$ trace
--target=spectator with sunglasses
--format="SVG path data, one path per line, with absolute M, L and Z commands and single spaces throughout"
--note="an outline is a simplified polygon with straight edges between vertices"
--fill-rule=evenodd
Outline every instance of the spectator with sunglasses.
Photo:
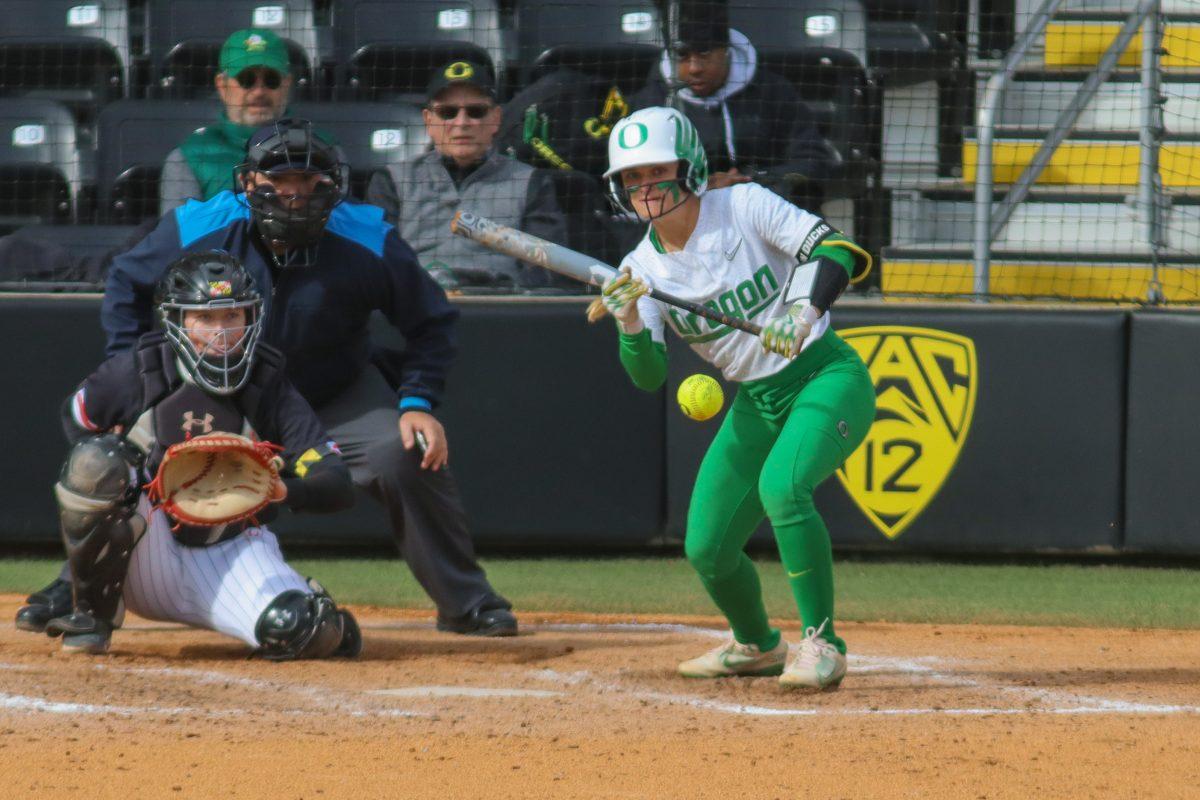
M 549 174 L 500 154 L 494 146 L 502 115 L 489 69 L 479 64 L 459 60 L 435 69 L 427 91 L 427 104 L 422 115 L 433 147 L 428 153 L 374 174 L 367 191 L 367 201 L 384 209 L 386 220 L 396 225 L 402 238 L 412 246 L 425 269 L 447 290 L 471 287 L 518 289 L 542 288 L 553 285 L 551 275 L 538 267 L 527 265 L 448 232 L 451 220 L 457 209 L 468 210 L 557 243 L 565 243 L 566 225 L 555 195 L 554 185 Z
M 225 190 L 231 190 L 234 169 L 244 157 L 247 140 L 256 129 L 284 116 L 292 84 L 287 47 L 278 35 L 266 29 L 243 29 L 231 34 L 223 45 L 219 57 L 219 71 L 215 78 L 216 90 L 225 108 L 220 120 L 197 130 L 167 156 L 161 175 L 159 214 L 163 215 L 191 199 L 206 200 Z
M 660 63 L 654 66 L 647 85 L 629 99 L 634 110 L 668 105 L 669 89 L 674 89 L 674 106 L 683 112 L 697 129 L 705 148 L 710 171 L 707 188 L 712 189 L 753 181 L 766 186 L 798 206 L 818 212 L 823 196 L 819 186 L 839 157 L 813 124 L 811 114 L 791 82 L 759 65 L 756 49 L 743 33 L 729 28 L 727 3 L 710 0 L 680 0 L 678 40 L 671 43 L 672 52 L 664 51 Z

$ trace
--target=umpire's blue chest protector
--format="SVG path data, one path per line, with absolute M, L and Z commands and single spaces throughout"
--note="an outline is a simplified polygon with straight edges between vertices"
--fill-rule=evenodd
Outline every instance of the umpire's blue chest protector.
M 285 353 L 288 375 L 304 397 L 317 407 L 347 387 L 367 364 L 371 352 L 367 326 L 371 311 L 379 310 L 404 334 L 408 344 L 400 396 L 421 396 L 436 405 L 453 352 L 453 326 L 457 314 L 438 285 L 421 268 L 413 251 L 383 219 L 382 208 L 348 201 L 335 206 L 318 247 L 315 266 L 278 269 L 265 252 L 252 222 L 250 210 L 240 195 L 225 191 L 204 202 L 192 201 L 166 215 L 143 241 L 114 260 L 107 278 L 102 313 L 109 356 L 133 346 L 139 336 L 151 329 L 154 321 L 153 290 L 169 264 L 186 251 L 222 249 L 242 261 L 265 299 L 264 339 Z

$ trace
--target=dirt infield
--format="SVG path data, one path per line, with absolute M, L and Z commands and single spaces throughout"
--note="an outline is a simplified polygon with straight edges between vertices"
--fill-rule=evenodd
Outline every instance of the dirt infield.
M 847 624 L 842 632 L 852 647 L 851 671 L 841 691 L 817 695 L 786 693 L 771 679 L 707 682 L 673 677 L 674 663 L 720 642 L 715 619 L 680 620 L 523 614 L 524 635 L 510 640 L 481 640 L 436 633 L 428 614 L 362 608 L 366 650 L 358 662 L 269 663 L 245 658 L 245 648 L 218 635 L 132 619 L 115 637 L 111 654 L 96 658 L 63 655 L 52 640 L 0 624 L 0 796 L 18 798 L 438 798 L 861 798 L 1196 797 L 1200 790 L 1200 632 L 870 624 Z M 20 598 L 0 595 L 0 615 L 10 620 Z

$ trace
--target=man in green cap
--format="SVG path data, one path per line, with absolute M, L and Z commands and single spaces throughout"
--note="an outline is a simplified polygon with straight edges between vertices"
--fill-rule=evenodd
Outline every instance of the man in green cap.
M 215 86 L 226 110 L 219 121 L 197 130 L 166 157 L 160 181 L 160 215 L 165 214 L 190 199 L 207 200 L 223 190 L 232 189 L 232 170 L 244 159 L 246 142 L 254 130 L 283 116 L 292 84 L 287 48 L 283 40 L 272 31 L 261 29 L 245 29 L 234 32 L 225 42 L 220 52 L 218 73 L 215 77 Z

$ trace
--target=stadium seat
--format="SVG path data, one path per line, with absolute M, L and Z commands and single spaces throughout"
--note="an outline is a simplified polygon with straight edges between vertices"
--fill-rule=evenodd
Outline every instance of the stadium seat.
M 415 104 L 397 103 L 338 102 L 334 103 L 301 103 L 293 105 L 290 110 L 292 116 L 311 120 L 318 132 L 336 141 L 351 169 L 351 194 L 360 199 L 364 198 L 366 185 L 372 173 L 404 160 L 416 157 L 424 151 L 428 142 L 420 109 Z
M 965 12 L 952 0 L 864 0 L 867 16 L 867 31 L 868 65 L 877 70 L 890 87 L 904 86 L 938 78 L 942 74 L 956 69 L 956 61 L 965 56 L 965 48 L 957 37 L 965 32 Z
M 132 246 L 140 230 L 136 225 L 34 225 L 22 227 L 0 240 L 0 252 L 11 257 L 20 257 L 23 263 L 0 264 L 0 280 L 21 282 L 12 288 L 30 290 L 30 281 L 47 284 L 45 288 L 81 290 L 101 288 L 110 256 Z
M 619 4 L 594 3 L 587 0 L 525 0 L 517 5 L 518 56 L 522 71 L 521 85 L 526 86 L 544 75 L 565 68 L 603 77 L 619 86 L 622 92 L 630 94 L 643 86 L 654 63 L 659 59 L 662 45 L 662 34 L 658 9 L 653 0 L 640 0 Z
M 729 0 L 730 25 L 747 36 L 758 51 L 759 64 L 791 81 L 813 114 L 818 128 L 839 157 L 824 191 L 827 198 L 860 196 L 863 192 L 872 151 L 874 113 L 866 69 L 866 17 L 860 4 L 854 0 L 838 3 L 835 10 L 819 0 Z
M 866 15 L 858 0 L 842 0 L 832 5 L 824 0 L 729 0 L 729 17 L 731 26 L 746 35 L 762 55 L 786 54 L 808 49 L 842 50 L 854 55 L 863 66 L 867 64 Z
M 618 262 L 625 253 L 620 252 L 610 222 L 612 210 L 605 198 L 598 180 L 589 174 L 575 170 L 556 170 L 550 171 L 555 184 L 556 196 L 559 206 L 566 218 L 567 240 L 565 246 L 610 264 Z
M 334 0 L 331 8 L 333 25 L 334 57 L 340 68 L 339 86 L 350 88 L 357 98 L 368 100 L 398 99 L 422 100 L 433 69 L 454 60 L 469 60 L 487 65 L 500 80 L 505 64 L 498 3 L 493 0 Z
M 179 146 L 192 131 L 220 117 L 219 103 L 152 100 L 123 100 L 104 108 L 98 119 L 97 191 L 99 220 L 103 222 L 130 224 L 158 216 L 159 193 L 158 186 L 163 161 L 171 150 Z
M 5 0 L 0 18 L 0 94 L 34 96 L 61 101 L 79 111 L 81 117 L 90 116 L 89 110 L 124 94 L 129 56 L 129 16 L 126 0 L 95 0 L 86 4 L 73 0 Z
M 28 224 L 70 222 L 75 216 L 75 203 L 80 194 L 82 179 L 81 155 L 77 143 L 75 122 L 69 109 L 56 101 L 33 98 L 2 98 L 0 102 L 0 225 L 9 229 Z
M 152 72 L 160 93 L 168 97 L 180 99 L 206 97 L 214 94 L 213 80 L 217 71 L 220 48 L 230 33 L 242 28 L 257 27 L 273 30 L 287 42 L 294 81 L 293 97 L 305 97 L 313 87 L 313 67 L 319 60 L 313 0 L 276 0 L 270 4 L 254 0 L 221 0 L 218 6 L 209 0 L 149 0 L 146 11 L 147 25 L 147 46 Z

